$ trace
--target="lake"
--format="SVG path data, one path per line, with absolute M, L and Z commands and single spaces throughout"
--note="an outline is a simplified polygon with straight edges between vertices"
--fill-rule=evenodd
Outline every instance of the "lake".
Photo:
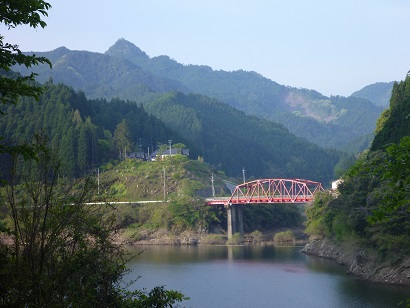
M 129 248 L 132 253 L 143 252 L 128 263 L 131 272 L 126 277 L 127 281 L 142 276 L 129 289 L 140 289 L 145 288 L 149 290 L 158 285 L 165 285 L 165 288 L 179 291 L 191 299 L 182 303 L 184 307 L 343 307 L 397 307 L 400 302 L 410 298 L 410 288 L 404 288 L 380 285 L 358 280 L 346 273 L 346 268 L 332 261 L 300 253 L 301 247 L 251 246 L 136 246 Z

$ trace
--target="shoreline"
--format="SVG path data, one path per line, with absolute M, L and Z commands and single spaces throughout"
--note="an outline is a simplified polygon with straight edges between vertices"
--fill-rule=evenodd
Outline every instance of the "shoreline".
M 197 233 L 192 231 L 185 231 L 179 234 L 171 234 L 166 230 L 162 229 L 145 235 L 145 236 L 137 238 L 129 237 L 123 233 L 117 234 L 116 241 L 120 243 L 124 243 L 127 245 L 164 245 L 185 246 L 208 245 L 222 245 L 226 246 L 237 245 L 290 245 L 303 247 L 308 243 L 307 239 L 296 238 L 291 240 L 275 241 L 272 234 L 263 234 L 261 233 L 256 236 L 252 236 L 252 234 L 246 234 L 242 237 L 229 240 L 227 234 L 222 233 L 214 234 Z
M 396 264 L 392 265 L 386 261 L 382 262 L 378 260 L 377 254 L 373 251 L 365 247 L 361 246 L 353 245 L 346 243 L 337 244 L 326 239 L 316 239 L 308 243 L 301 251 L 302 253 L 332 260 L 347 267 L 347 274 L 352 275 L 358 279 L 365 280 L 376 283 L 390 285 L 396 285 L 406 287 L 410 287 L 410 257 L 405 258 Z
M 245 236 L 242 242 L 228 243 L 226 234 L 217 234 L 219 241 L 210 241 L 206 239 L 208 235 L 191 232 L 184 233 L 177 235 L 170 235 L 163 231 L 152 235 L 144 239 L 134 240 L 122 238 L 122 243 L 131 246 L 157 245 L 164 246 L 240 246 L 262 245 L 283 246 L 293 245 L 302 248 L 300 252 L 305 254 L 327 259 L 334 261 L 346 267 L 346 273 L 357 279 L 365 280 L 374 283 L 406 287 L 410 287 L 410 257 L 405 258 L 395 265 L 390 264 L 387 262 L 379 262 L 377 253 L 360 245 L 349 243 L 335 243 L 327 239 L 304 240 L 298 239 L 294 241 L 284 242 L 276 242 L 272 240 L 267 240 L 266 237 L 257 239 L 252 239 Z

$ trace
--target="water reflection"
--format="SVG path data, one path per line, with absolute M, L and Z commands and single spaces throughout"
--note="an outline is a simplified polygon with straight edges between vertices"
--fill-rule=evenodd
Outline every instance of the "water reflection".
M 132 248 L 135 253 L 145 251 L 130 261 L 129 266 L 132 271 L 129 276 L 129 280 L 142 276 L 133 287 L 150 289 L 157 285 L 164 285 L 169 289 L 179 290 L 192 299 L 188 302 L 183 304 L 189 307 L 309 307 L 396 307 L 398 303 L 410 296 L 410 289 L 390 287 L 372 284 L 357 280 L 346 274 L 346 268 L 332 261 L 305 255 L 300 253 L 300 247 L 247 246 L 140 246 Z

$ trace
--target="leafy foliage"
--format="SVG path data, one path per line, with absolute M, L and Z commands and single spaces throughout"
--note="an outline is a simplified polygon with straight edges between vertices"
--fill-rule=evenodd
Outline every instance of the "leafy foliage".
M 38 98 L 41 92 L 41 87 L 30 83 L 32 81 L 34 81 L 35 74 L 32 73 L 27 76 L 23 76 L 10 72 L 11 67 L 18 65 L 30 68 L 41 63 L 45 63 L 51 66 L 51 62 L 47 58 L 34 55 L 27 55 L 22 53 L 17 45 L 4 42 L 4 37 L 0 35 L 0 103 L 5 104 L 11 103 L 15 104 L 19 96 L 28 96 Z M 47 16 L 47 10 L 51 7 L 49 3 L 39 0 L 17 1 L 6 0 L 1 2 L 0 9 L 0 23 L 10 28 L 14 28 L 20 25 L 28 25 L 34 28 L 39 26 L 43 28 L 47 25 L 42 19 L 42 16 Z
M 148 302 L 155 307 L 155 302 L 163 307 L 171 307 L 175 303 L 187 299 L 180 292 L 166 290 L 162 287 L 158 287 L 149 292 L 141 291 L 129 292 L 125 291 L 121 280 L 126 271 L 127 254 L 124 248 L 114 240 L 118 224 L 117 214 L 114 208 L 109 205 L 95 204 L 95 201 L 107 201 L 109 197 L 103 194 L 97 195 L 96 178 L 86 177 L 75 182 L 59 179 L 60 164 L 57 155 L 47 147 L 47 140 L 40 135 L 33 147 L 37 160 L 23 160 L 20 153 L 12 153 L 11 177 L 10 182 L 0 196 L 2 202 L 0 232 L 2 237 L 7 236 L 12 243 L 0 241 L 0 253 L 2 260 L 0 267 L 0 303 L 5 306 L 67 306 L 144 307 Z M 108 187 L 102 183 L 102 191 L 109 191 Z
M 295 204 L 290 204 L 283 205 L 279 204 L 269 204 L 267 205 L 260 204 L 256 205 L 244 206 L 244 228 L 245 232 L 252 232 L 256 230 L 265 231 L 278 230 L 282 228 L 297 228 L 302 226 L 302 217 Z
M 293 231 L 291 230 L 286 230 L 288 231 L 279 232 L 274 235 L 273 240 L 276 242 L 282 243 L 285 242 L 294 242 L 295 240 L 295 235 Z
M 226 171 L 228 175 L 239 176 L 243 166 L 255 177 L 289 176 L 300 178 L 308 178 L 327 183 L 333 176 L 333 169 L 340 157 L 340 153 L 333 150 L 322 150 L 317 146 L 303 141 L 290 134 L 283 126 L 249 116 L 217 101 L 198 95 L 187 96 L 180 93 L 169 94 L 147 104 L 143 107 L 136 104 L 115 99 L 111 101 L 87 99 L 81 91 L 77 93 L 68 87 L 47 82 L 38 104 L 28 98 L 22 98 L 17 106 L 8 106 L 5 116 L 0 119 L 0 131 L 5 137 L 5 146 L 13 140 L 29 143 L 34 133 L 42 129 L 49 137 L 53 147 L 60 150 L 60 157 L 65 165 L 60 171 L 66 176 L 77 176 L 111 159 L 117 159 L 116 144 L 116 131 L 122 121 L 126 121 L 129 131 L 127 150 L 131 152 L 141 149 L 146 152 L 149 147 L 151 153 L 158 143 L 166 143 L 169 138 L 190 148 L 191 157 L 204 157 L 206 162 Z M 124 143 L 120 144 L 121 153 L 125 150 Z
M 114 132 L 114 142 L 120 154 L 119 157 L 123 159 L 127 158 L 127 149 L 129 150 L 131 147 L 131 135 L 127 122 L 123 119 L 117 126 L 115 131 Z M 121 155 L 121 152 L 123 152 L 123 155 Z
M 2 161 L 2 173 L 6 174 L 7 182 L 1 176 L 0 181 L 6 187 L 0 191 L 0 259 L 0 305 L 11 307 L 100 307 L 137 307 L 156 306 L 167 307 L 186 299 L 181 293 L 174 291 L 167 291 L 162 287 L 157 287 L 148 294 L 144 291 L 126 292 L 120 282 L 125 270 L 126 255 L 122 246 L 113 241 L 115 219 L 111 209 L 103 206 L 89 205 L 85 202 L 93 200 L 94 182 L 89 177 L 73 183 L 59 177 L 61 165 L 57 153 L 50 149 L 46 133 L 36 135 L 34 144 L 21 142 L 28 135 L 18 134 L 9 140 L 6 145 L 0 144 L 0 153 Z M 21 96 L 38 99 L 43 90 L 39 85 L 33 83 L 35 74 L 23 76 L 9 72 L 12 65 L 22 65 L 27 68 L 42 63 L 50 64 L 49 60 L 43 57 L 25 55 L 14 45 L 3 43 L 3 36 L 0 36 L 0 93 L 1 107 L 6 109 L 8 104 L 15 104 Z M 0 23 L 12 28 L 19 25 L 40 26 L 44 28 L 46 24 L 41 17 L 47 15 L 50 4 L 42 0 L 6 1 L 0 3 Z M 75 140 L 72 126 L 67 125 L 68 134 L 64 134 L 66 149 L 71 158 L 78 154 L 78 166 L 83 170 L 87 164 L 87 136 L 78 109 L 71 120 L 79 131 L 78 153 L 73 153 Z M 51 126 L 47 120 L 41 117 L 21 124 L 15 117 L 13 125 L 17 125 L 19 130 L 23 130 L 22 124 L 28 124 L 32 126 L 28 131 L 39 131 L 42 125 L 44 131 Z M 67 163 L 66 171 L 74 168 L 73 164 Z M 24 107 L 30 109 L 34 104 L 29 104 Z M 9 107 L 19 110 L 20 105 Z M 86 122 L 87 126 L 92 127 L 91 121 Z M 56 148 L 57 139 L 53 139 Z M 65 115 L 63 110 L 59 116 Z
M 360 158 L 343 177 L 343 181 L 338 188 L 338 195 L 324 194 L 318 196 L 313 204 L 307 211 L 307 226 L 306 230 L 310 235 L 324 236 L 344 241 L 350 238 L 357 238 L 378 250 L 380 257 L 388 258 L 396 260 L 410 254 L 410 246 L 408 240 L 410 233 L 410 133 L 408 124 L 409 106 L 409 96 L 405 93 L 410 92 L 410 79 L 408 75 L 405 81 L 394 85 L 392 95 L 390 109 L 388 113 L 383 114 L 378 133 L 375 138 L 370 152 L 364 152 Z
M 408 74 L 405 80 L 394 84 L 393 87 L 390 103 L 390 108 L 388 112 L 384 113 L 378 123 L 378 132 L 372 144 L 371 149 L 374 150 L 379 150 L 391 143 L 398 143 L 403 136 L 410 136 L 410 75 Z
M 140 290 L 136 291 L 133 295 L 134 299 L 125 304 L 123 307 L 128 307 L 145 308 L 150 307 L 154 308 L 179 307 L 174 305 L 175 303 L 190 299 L 179 292 L 171 290 L 167 290 L 162 286 L 158 286 L 148 292 L 145 290 Z
M 48 136 L 52 147 L 59 150 L 59 156 L 64 164 L 60 171 L 62 175 L 71 177 L 83 174 L 96 166 L 113 159 L 117 159 L 116 145 L 120 146 L 121 154 L 126 147 L 128 152 L 138 150 L 140 143 L 145 151 L 150 147 L 152 153 L 152 147 L 156 145 L 156 141 L 164 141 L 171 139 L 184 141 L 178 134 L 166 128 L 164 124 L 146 113 L 143 108 L 135 104 L 117 100 L 109 102 L 102 100 L 89 100 L 85 98 L 84 93 L 77 93 L 67 86 L 57 85 L 49 82 L 45 85 L 43 94 L 39 97 L 39 101 L 35 102 L 33 98 L 21 98 L 16 106 L 10 105 L 4 109 L 5 115 L 0 118 L 0 132 L 4 137 L 3 146 L 9 146 L 15 142 L 24 143 L 30 143 L 35 133 L 42 131 Z M 126 121 L 129 130 L 120 135 L 116 129 L 123 126 L 122 121 Z
M 2 258 L 0 299 L 3 305 L 25 306 L 62 305 L 89 305 L 94 306 L 102 302 L 113 305 L 113 298 L 118 291 L 114 283 L 120 279 L 125 269 L 125 261 L 122 248 L 113 243 L 111 236 L 113 221 L 108 210 L 85 205 L 85 202 L 92 200 L 93 184 L 88 178 L 73 185 L 69 183 L 62 186 L 57 186 L 59 164 L 54 155 L 44 146 L 44 141 L 40 140 L 34 147 L 38 160 L 22 161 L 18 155 L 13 155 L 13 168 L 11 184 L 6 187 L 8 194 L 1 194 L 2 204 L 7 204 L 7 208 L 1 209 L 9 218 L 6 222 L 7 230 L 12 240 L 12 245 L 1 243 Z M 29 168 L 19 168 L 25 164 Z

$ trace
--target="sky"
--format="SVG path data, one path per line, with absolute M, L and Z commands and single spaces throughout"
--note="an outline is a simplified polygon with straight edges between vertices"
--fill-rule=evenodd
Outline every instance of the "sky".
M 73 50 L 85 50 L 103 53 L 119 39 L 123 38 L 133 43 L 151 57 L 167 55 L 181 64 L 207 65 L 216 70 L 232 71 L 237 70 L 254 71 L 280 84 L 293 87 L 313 89 L 325 95 L 340 95 L 347 96 L 369 84 L 403 80 L 410 69 L 410 0 L 199 0 L 69 0 L 47 0 L 53 6 L 48 12 L 47 27 L 34 29 L 26 26 L 8 30 L 3 27 L 0 32 L 8 43 L 18 44 L 23 51 L 48 51 L 64 46 Z

